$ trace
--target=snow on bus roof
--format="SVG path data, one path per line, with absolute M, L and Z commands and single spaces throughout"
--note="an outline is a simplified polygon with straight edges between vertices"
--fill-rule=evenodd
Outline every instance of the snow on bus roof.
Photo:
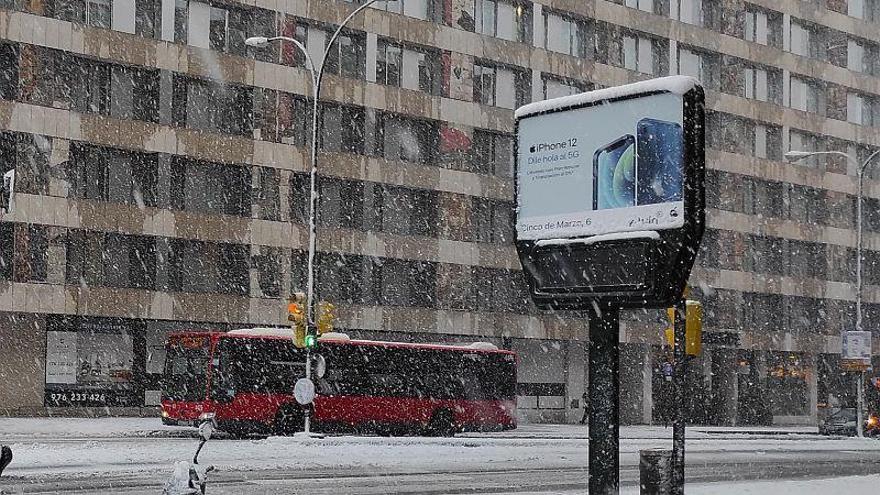
M 226 335 L 239 336 L 262 337 L 276 337 L 293 338 L 293 330 L 288 327 L 282 327 L 278 328 L 274 327 L 257 327 L 255 328 L 235 329 L 227 332 Z
M 682 95 L 701 84 L 695 77 L 677 75 L 657 78 L 625 85 L 607 88 L 546 100 L 535 102 L 519 107 L 515 112 L 515 118 L 518 119 L 542 113 L 590 104 L 599 101 L 615 99 L 643 93 L 666 92 L 678 95 Z
M 347 334 L 339 332 L 324 333 L 320 338 L 321 341 L 350 342 L 355 344 L 378 345 L 386 345 L 410 347 L 460 349 L 484 351 L 512 352 L 500 349 L 492 343 L 484 342 L 462 343 L 415 343 L 358 339 L 351 339 Z M 224 335 L 231 336 L 252 337 L 256 338 L 263 337 L 283 338 L 290 339 L 294 336 L 291 328 L 259 327 L 254 328 L 236 329 L 228 331 Z

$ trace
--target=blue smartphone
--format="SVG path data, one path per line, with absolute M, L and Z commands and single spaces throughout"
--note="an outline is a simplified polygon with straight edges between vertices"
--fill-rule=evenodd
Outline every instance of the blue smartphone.
M 683 138 L 682 127 L 677 123 L 648 118 L 644 118 L 637 122 L 636 157 L 637 180 L 636 201 L 638 205 L 656 204 L 683 200 Z
M 635 200 L 636 169 L 635 164 L 635 140 L 634 136 L 627 134 L 600 148 L 594 153 L 593 164 L 593 210 L 618 208 L 634 206 Z

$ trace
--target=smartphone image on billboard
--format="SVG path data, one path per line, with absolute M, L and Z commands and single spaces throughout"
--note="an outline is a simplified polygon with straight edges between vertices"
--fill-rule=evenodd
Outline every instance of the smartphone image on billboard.
M 636 156 L 637 180 L 636 201 L 638 205 L 656 204 L 683 200 L 683 138 L 682 127 L 677 123 L 648 118 L 642 118 L 637 124 Z
M 594 153 L 593 168 L 593 210 L 620 208 L 634 206 L 635 202 L 636 171 L 635 160 L 635 139 L 633 135 L 627 134 L 600 148 Z

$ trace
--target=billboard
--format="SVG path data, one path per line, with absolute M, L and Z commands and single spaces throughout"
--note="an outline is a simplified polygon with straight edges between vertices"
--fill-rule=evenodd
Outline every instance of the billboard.
M 698 80 L 684 76 L 672 76 L 528 104 L 516 110 L 515 184 L 516 188 L 516 246 L 534 301 L 539 308 L 583 309 L 598 301 L 623 307 L 665 307 L 679 299 L 693 264 L 705 225 L 704 95 Z
M 643 97 L 609 101 L 563 112 L 548 112 L 521 118 L 518 123 L 517 179 L 518 195 L 516 225 L 518 240 L 532 240 L 579 237 L 611 233 L 680 228 L 684 225 L 683 98 L 680 94 L 663 92 Z

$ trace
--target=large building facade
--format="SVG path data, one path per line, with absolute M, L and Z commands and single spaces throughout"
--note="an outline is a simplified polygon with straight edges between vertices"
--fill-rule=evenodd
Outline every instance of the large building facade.
M 582 416 L 587 326 L 582 313 L 539 313 L 530 303 L 513 244 L 513 109 L 527 102 L 674 73 L 698 76 L 707 89 L 707 230 L 691 286 L 706 308 L 704 352 L 689 365 L 691 419 L 710 423 L 812 422 L 831 394 L 848 401 L 848 378 L 838 372 L 840 332 L 854 325 L 856 165 L 839 156 L 785 163 L 786 150 L 842 150 L 861 161 L 880 145 L 880 4 L 877 0 L 617 0 L 402 0 L 377 4 L 353 21 L 330 52 L 320 105 L 317 287 L 321 297 L 337 303 L 341 327 L 355 336 L 422 341 L 489 341 L 520 352 L 519 407 L 524 421 L 576 421 Z M 307 243 L 310 80 L 303 57 L 291 46 L 247 47 L 246 37 L 283 35 L 299 39 L 317 61 L 332 30 L 354 6 L 343 0 L 254 0 L 249 2 L 180 0 L 0 0 L 0 170 L 17 169 L 15 208 L 0 224 L 0 414 L 77 412 L 85 408 L 119 414 L 151 411 L 157 402 L 166 334 L 175 330 L 285 324 L 285 297 L 304 287 Z M 622 314 L 621 417 L 631 423 L 661 422 L 668 405 L 662 313 L 633 311 Z M 865 206 L 865 320 L 867 329 L 880 321 L 880 164 L 868 176 Z

